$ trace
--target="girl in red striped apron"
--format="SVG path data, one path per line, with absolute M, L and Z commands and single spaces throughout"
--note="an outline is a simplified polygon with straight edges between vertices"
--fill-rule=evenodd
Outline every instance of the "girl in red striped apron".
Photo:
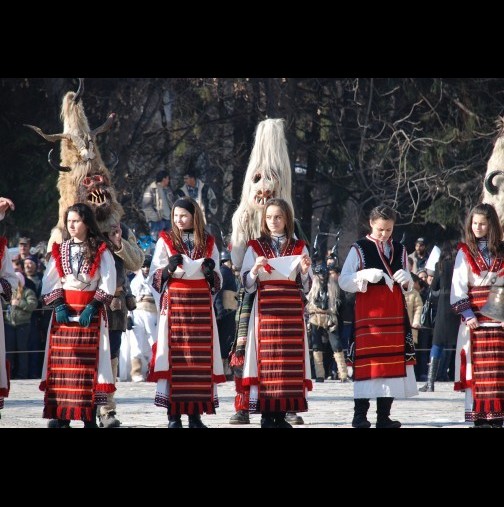
M 352 422 L 353 428 L 369 428 L 372 424 L 366 419 L 371 397 L 377 400 L 377 428 L 400 428 L 401 422 L 390 419 L 390 412 L 394 397 L 407 398 L 418 394 L 414 372 L 415 354 L 412 335 L 404 295 L 413 289 L 413 283 L 408 268 L 406 247 L 391 238 L 397 214 L 390 208 L 384 205 L 373 208 L 369 218 L 371 233 L 351 246 L 339 278 L 340 289 L 356 294 L 354 340 L 349 349 L 349 361 L 354 370 L 354 416 Z
M 492 205 L 483 203 L 474 207 L 468 216 L 465 227 L 465 243 L 460 243 L 455 262 L 450 295 L 450 302 L 455 312 L 462 317 L 458 332 L 455 365 L 455 390 L 465 391 L 465 420 L 474 423 L 474 427 L 502 427 L 504 418 L 504 323 L 481 314 L 480 310 L 486 303 L 491 286 L 504 286 L 504 244 L 501 240 L 502 231 L 497 213 Z
M 190 428 L 206 428 L 201 419 L 201 413 L 214 414 L 218 405 L 217 384 L 225 381 L 218 336 L 217 325 L 213 307 L 213 296 L 221 289 L 222 279 L 219 267 L 219 254 L 214 238 L 205 231 L 202 211 L 194 200 L 184 196 L 174 203 L 171 214 L 172 231 L 162 231 L 156 244 L 149 274 L 149 282 L 155 296 L 161 299 L 157 341 L 153 348 L 153 355 L 148 380 L 157 382 L 155 404 L 168 410 L 169 428 L 182 428 L 181 414 L 188 414 Z
M 67 208 L 65 215 L 65 233 L 61 244 L 54 243 L 49 261 L 42 282 L 42 294 L 45 304 L 53 307 L 54 311 L 49 325 L 40 390 L 45 391 L 43 417 L 51 419 L 47 426 L 53 428 L 68 428 L 71 420 L 82 420 L 86 428 L 96 428 L 96 406 L 107 402 L 107 393 L 115 391 L 114 381 L 111 365 L 109 339 L 104 305 L 109 305 L 116 290 L 116 271 L 113 256 L 108 249 L 109 243 L 99 230 L 92 209 L 85 204 L 79 203 Z
M 311 260 L 304 242 L 295 238 L 293 212 L 286 200 L 274 198 L 267 201 L 261 220 L 261 238 L 249 241 L 242 266 L 241 274 L 245 291 L 249 293 L 258 291 L 251 311 L 245 355 L 243 386 L 249 393 L 249 411 L 262 413 L 261 428 L 288 428 L 292 427 L 285 419 L 286 412 L 307 412 L 307 391 L 312 389 L 309 355 L 302 294 L 310 291 L 312 277 Z
M 12 294 L 12 289 L 18 285 L 18 279 L 14 270 L 9 252 L 7 238 L 0 236 L 0 294 L 6 303 L 10 302 Z M 8 397 L 10 384 L 9 381 L 9 370 L 6 358 L 4 322 L 0 304 L 0 410 L 4 405 L 4 398 Z M 14 209 L 14 203 L 9 199 L 0 196 L 0 222 L 4 217 L 6 212 L 11 209 Z

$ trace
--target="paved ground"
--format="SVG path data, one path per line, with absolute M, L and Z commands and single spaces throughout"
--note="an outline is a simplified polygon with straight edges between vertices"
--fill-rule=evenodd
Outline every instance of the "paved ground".
M 421 393 L 417 396 L 406 400 L 395 400 L 392 409 L 392 417 L 401 421 L 404 428 L 464 428 L 472 425 L 464 422 L 464 394 L 453 391 L 453 383 L 436 383 L 436 391 L 432 393 Z M 303 414 L 305 424 L 295 429 L 318 428 L 351 428 L 351 421 L 353 414 L 353 383 L 340 384 L 337 380 L 314 384 L 314 389 L 309 395 L 309 411 Z M 116 395 L 118 406 L 117 412 L 123 428 L 165 428 L 167 424 L 166 412 L 153 404 L 155 384 L 146 383 L 118 382 Z M 38 388 L 39 381 L 31 380 L 14 380 L 11 385 L 10 397 L 5 399 L 5 406 L 1 413 L 0 428 L 46 428 L 47 420 L 42 419 L 43 393 Z M 237 429 L 260 428 L 260 415 L 251 415 L 251 425 L 241 426 L 233 426 L 228 423 L 229 417 L 233 414 L 234 382 L 228 382 L 219 386 L 220 405 L 215 416 L 203 416 L 204 421 L 210 428 L 230 428 Z M 376 418 L 376 403 L 372 400 L 368 418 L 374 425 Z M 74 421 L 71 426 L 82 427 L 83 423 Z M 187 425 L 187 419 L 184 415 L 182 424 Z M 424 384 L 418 383 L 419 387 Z

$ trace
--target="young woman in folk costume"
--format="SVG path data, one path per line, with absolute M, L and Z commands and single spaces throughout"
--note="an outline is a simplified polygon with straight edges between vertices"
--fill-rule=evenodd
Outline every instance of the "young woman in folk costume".
M 232 218 L 231 259 L 237 270 L 241 269 L 249 240 L 258 238 L 261 234 L 261 221 L 266 201 L 272 197 L 284 199 L 293 208 L 291 196 L 292 188 L 291 167 L 284 128 L 285 120 L 269 118 L 258 123 L 255 133 L 254 144 L 251 152 L 244 179 L 240 203 Z M 230 424 L 250 424 L 247 394 L 242 384 L 244 357 L 250 313 L 256 293 L 249 294 L 240 287 L 236 320 L 236 334 L 230 356 L 230 365 L 233 369 L 236 390 L 235 403 L 236 412 L 229 420 Z M 293 424 L 304 424 L 302 417 L 293 413 L 288 413 L 286 419 Z M 298 227 L 297 236 L 302 237 L 301 227 Z
M 377 428 L 399 428 L 402 424 L 389 418 L 394 397 L 410 397 L 418 394 L 414 372 L 415 356 L 412 334 L 403 293 L 412 291 L 413 283 L 408 268 L 406 247 L 391 238 L 396 218 L 395 212 L 387 206 L 378 206 L 371 211 L 369 221 L 372 232 L 352 245 L 341 272 L 339 280 L 340 287 L 345 291 L 356 293 L 354 343 L 350 345 L 349 358 L 354 370 L 354 416 L 352 422 L 353 428 L 368 428 L 372 425 L 367 419 L 367 413 L 370 406 L 370 398 L 377 398 Z
M 487 300 L 491 286 L 504 286 L 504 244 L 501 240 L 502 230 L 495 208 L 490 204 L 479 204 L 472 209 L 467 219 L 465 229 L 465 243 L 461 243 L 456 256 L 451 288 L 450 301 L 452 307 L 462 318 L 458 332 L 455 365 L 455 390 L 465 391 L 465 420 L 473 422 L 475 427 L 502 427 L 504 416 L 504 393 L 501 388 L 501 380 L 504 375 L 504 323 L 485 316 L 480 312 Z
M 0 236 L 0 295 L 7 303 L 10 302 L 13 288 L 17 287 L 18 283 L 18 279 L 14 271 L 8 248 L 7 238 Z M 6 360 L 4 322 L 3 317 L 3 313 L 0 309 L 0 411 L 4 405 L 4 398 L 8 397 L 10 385 L 9 380 L 9 368 Z M 0 196 L 0 222 L 4 217 L 6 212 L 10 209 L 14 210 L 14 203 L 9 199 Z
M 179 198 L 174 204 L 171 213 L 172 230 L 168 232 L 162 231 L 156 245 L 149 274 L 149 281 L 154 293 L 161 296 L 157 343 L 153 348 L 153 355 L 148 380 L 157 382 L 155 405 L 167 408 L 169 428 L 182 428 L 181 415 L 188 414 L 190 428 L 206 428 L 201 419 L 201 413 L 214 414 L 218 405 L 217 384 L 225 381 L 212 298 L 220 289 L 222 281 L 219 265 L 219 254 L 214 238 L 204 230 L 204 219 L 200 208 L 192 198 Z
M 291 426 L 285 419 L 286 412 L 307 412 L 306 392 L 312 389 L 308 344 L 304 314 L 304 305 L 300 291 L 309 294 L 312 279 L 311 260 L 304 242 L 294 238 L 294 222 L 292 209 L 286 201 L 275 198 L 267 201 L 262 217 L 260 237 L 250 241 L 244 257 L 241 274 L 245 291 L 249 293 L 258 292 L 252 307 L 248 329 L 243 376 L 243 388 L 248 391 L 249 411 L 262 413 L 261 428 L 290 428 Z
M 110 243 L 100 232 L 91 208 L 82 202 L 69 207 L 65 214 L 65 229 L 62 244 L 53 243 L 50 259 L 42 281 L 42 296 L 45 304 L 54 308 L 48 332 L 40 389 L 45 392 L 43 418 L 50 418 L 48 428 L 68 428 L 71 420 L 82 420 L 86 428 L 96 427 L 96 406 L 107 402 L 107 393 L 115 390 L 111 366 L 108 330 L 104 305 L 110 304 L 116 289 L 116 272 Z

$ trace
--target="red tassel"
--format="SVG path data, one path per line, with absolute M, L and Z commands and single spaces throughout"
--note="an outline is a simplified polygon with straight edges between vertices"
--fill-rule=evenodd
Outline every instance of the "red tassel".
M 268 264 L 267 264 L 263 266 L 263 269 L 270 274 L 271 274 L 274 269 L 273 267 Z
M 312 380 L 308 379 L 304 379 L 304 386 L 308 391 L 312 391 L 313 389 L 313 385 Z
M 241 356 L 237 357 L 233 351 L 229 365 L 231 367 L 235 366 L 238 367 L 243 367 L 244 365 L 244 356 Z
M 44 380 L 45 381 L 41 381 L 39 385 L 39 390 L 41 391 L 45 391 L 46 389 L 46 381 Z

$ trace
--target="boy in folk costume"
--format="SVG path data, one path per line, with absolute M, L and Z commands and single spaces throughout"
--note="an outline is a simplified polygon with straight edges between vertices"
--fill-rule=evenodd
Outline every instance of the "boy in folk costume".
M 496 209 L 490 204 L 479 204 L 472 209 L 467 219 L 465 229 L 465 243 L 461 243 L 456 256 L 450 295 L 450 302 L 454 311 L 461 316 L 457 340 L 455 367 L 455 390 L 465 391 L 465 420 L 474 422 L 474 427 L 502 427 L 504 418 L 504 395 L 502 391 L 501 383 L 504 372 L 504 322 L 484 315 L 480 312 L 487 300 L 491 286 L 504 286 L 504 244 L 501 240 L 502 231 Z
M 13 288 L 17 287 L 18 283 L 18 279 L 14 271 L 8 248 L 7 238 L 0 236 L 0 294 L 7 303 L 11 300 L 12 292 Z M 8 397 L 10 385 L 9 378 L 9 368 L 6 361 L 5 342 L 5 334 L 4 327 L 3 312 L 0 310 L 0 410 L 4 405 L 4 398 Z M 10 209 L 15 210 L 14 203 L 9 199 L 0 196 L 0 222 L 5 216 L 6 212 Z
M 292 187 L 291 169 L 284 129 L 284 119 L 265 119 L 257 125 L 254 144 L 244 179 L 240 203 L 232 218 L 231 259 L 237 270 L 241 269 L 248 242 L 261 236 L 261 219 L 266 201 L 272 197 L 282 198 L 293 209 L 291 194 Z M 241 287 L 237 315 L 236 338 L 231 351 L 230 365 L 233 369 L 236 390 L 235 405 L 236 412 L 230 419 L 230 424 L 249 424 L 249 418 L 247 392 L 243 389 L 242 380 L 244 356 L 250 312 L 256 293 L 247 293 Z M 303 424 L 302 418 L 293 414 L 292 423 Z
M 68 207 L 66 215 L 67 233 L 63 243 L 53 243 L 51 257 L 43 277 L 41 293 L 45 304 L 55 309 L 49 326 L 40 389 L 45 391 L 43 417 L 50 419 L 48 428 L 68 428 L 71 420 L 82 420 L 86 428 L 97 427 L 96 420 L 97 405 L 106 403 L 107 394 L 115 390 L 110 358 L 110 351 L 107 320 L 104 307 L 111 302 L 116 289 L 116 274 L 113 256 L 108 249 L 109 243 L 100 232 L 90 207 L 81 203 Z
M 308 344 L 304 314 L 304 304 L 300 293 L 308 294 L 311 286 L 311 260 L 304 242 L 294 238 L 294 222 L 292 209 L 287 202 L 281 199 L 269 199 L 263 212 L 260 237 L 250 241 L 243 262 L 241 273 L 246 293 L 258 292 L 251 309 L 243 372 L 243 386 L 248 395 L 249 411 L 262 413 L 261 428 L 290 428 L 291 426 L 285 419 L 286 412 L 307 412 L 307 391 L 312 389 Z
M 353 428 L 368 428 L 372 425 L 367 419 L 367 413 L 370 406 L 370 398 L 377 398 L 377 428 L 399 428 L 402 424 L 389 418 L 394 397 L 410 397 L 418 394 L 414 372 L 415 354 L 412 336 L 403 293 L 412 291 L 413 283 L 408 269 L 407 254 L 404 246 L 391 238 L 396 218 L 395 212 L 387 206 L 378 206 L 371 211 L 369 219 L 371 233 L 356 242 L 351 248 L 343 266 L 339 279 L 340 289 L 356 293 L 354 342 L 350 347 L 349 355 L 354 371 L 354 416 L 352 422 Z
M 173 226 L 171 232 L 162 231 L 156 245 L 149 274 L 149 282 L 155 295 L 161 299 L 157 341 L 155 345 L 148 380 L 157 382 L 155 405 L 167 408 L 169 428 L 182 428 L 181 414 L 188 414 L 190 428 L 206 428 L 201 419 L 201 413 L 214 414 L 218 405 L 217 384 L 225 381 L 221 357 L 217 327 L 212 298 L 220 290 L 222 279 L 219 267 L 219 252 L 215 244 L 215 239 L 205 231 L 202 212 L 195 201 L 187 197 L 176 200 L 172 209 L 171 219 Z

